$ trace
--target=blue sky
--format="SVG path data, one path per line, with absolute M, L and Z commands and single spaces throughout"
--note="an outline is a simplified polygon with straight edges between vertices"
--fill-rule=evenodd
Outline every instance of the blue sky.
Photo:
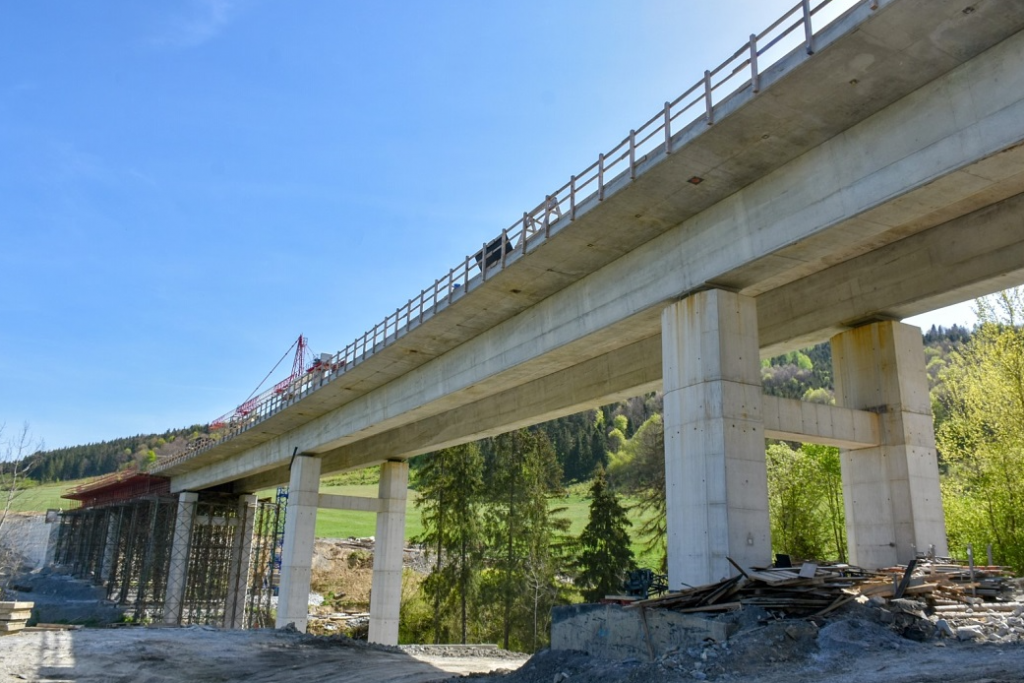
M 25 421 L 49 449 L 207 422 L 242 402 L 301 332 L 316 352 L 335 352 L 403 303 L 626 135 L 790 6 L 790 0 L 635 0 L 376 1 L 186 0 L 83 3 L 40 1 L 5 3 L 0 13 L 0 422 L 15 428 Z

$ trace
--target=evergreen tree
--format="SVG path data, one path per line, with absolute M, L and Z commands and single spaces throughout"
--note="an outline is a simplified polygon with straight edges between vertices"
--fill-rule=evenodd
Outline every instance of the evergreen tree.
M 480 507 L 483 484 L 483 463 L 478 444 L 471 443 L 436 452 L 424 458 L 417 471 L 418 498 L 416 504 L 421 511 L 424 532 L 419 541 L 435 551 L 435 566 L 422 586 L 434 609 L 434 635 L 436 643 L 451 641 L 446 625 L 457 620 L 462 643 L 467 643 L 469 608 L 477 593 L 479 573 L 481 569 L 483 540 Z
M 578 561 L 579 568 L 578 581 L 584 599 L 588 602 L 595 602 L 609 594 L 619 591 L 625 571 L 636 568 L 627 529 L 631 524 L 616 495 L 607 485 L 603 468 L 599 468 L 590 489 L 591 500 L 588 524 L 579 537 L 580 553 Z
M 552 446 L 544 433 L 521 430 L 494 438 L 487 498 L 486 525 L 491 566 L 495 569 L 491 589 L 501 609 L 501 635 L 503 646 L 507 649 L 513 641 L 521 648 L 536 650 L 546 629 L 549 612 L 558 592 L 556 579 L 557 559 L 552 548 L 556 532 L 567 530 L 568 520 L 557 517 L 559 510 L 550 508 L 549 499 L 560 491 L 561 469 Z

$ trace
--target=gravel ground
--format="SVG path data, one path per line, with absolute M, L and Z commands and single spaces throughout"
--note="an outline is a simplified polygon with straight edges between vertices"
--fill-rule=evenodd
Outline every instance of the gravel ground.
M 805 622 L 779 622 L 741 633 L 722 646 L 711 643 L 666 655 L 651 663 L 634 659 L 613 663 L 576 653 L 543 651 L 531 658 L 485 646 L 426 646 L 380 647 L 339 637 L 314 637 L 287 631 L 224 631 L 207 627 L 169 628 L 131 627 L 24 633 L 0 638 L 0 683 L 71 681 L 78 683 L 167 683 L 185 680 L 195 683 L 253 683 L 288 680 L 316 683 L 374 683 L 379 682 L 422 683 L 466 675 L 477 683 L 670 683 L 699 680 L 747 683 L 1019 683 L 1024 680 L 1024 645 L 984 643 L 945 638 L 923 643 L 903 639 L 884 625 L 849 615 L 818 628 Z
M 427 652 L 409 653 L 400 648 L 375 646 L 341 637 L 315 637 L 283 630 L 224 631 L 207 627 L 167 628 L 132 627 L 22 633 L 0 638 L 0 683 L 71 681 L 78 683 L 167 683 L 185 681 L 196 683 L 252 683 L 300 680 L 304 683 L 375 683 L 379 682 L 422 683 L 446 680 L 467 673 L 517 668 L 526 656 L 482 648 L 476 655 L 468 652 L 458 658 Z

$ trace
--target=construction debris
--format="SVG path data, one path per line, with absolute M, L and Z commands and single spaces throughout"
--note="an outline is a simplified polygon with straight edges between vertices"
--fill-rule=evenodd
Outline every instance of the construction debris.
M 997 642 L 1024 642 L 1024 596 L 1021 592 L 1021 582 L 1005 567 L 968 567 L 949 561 L 919 561 L 871 572 L 850 565 L 805 563 L 796 567 L 741 569 L 739 575 L 714 584 L 690 588 L 656 598 L 632 602 L 627 608 L 668 609 L 679 612 L 730 612 L 748 606 L 761 608 L 776 618 L 820 618 L 853 601 L 878 609 L 877 618 L 899 634 L 914 640 L 942 637 Z

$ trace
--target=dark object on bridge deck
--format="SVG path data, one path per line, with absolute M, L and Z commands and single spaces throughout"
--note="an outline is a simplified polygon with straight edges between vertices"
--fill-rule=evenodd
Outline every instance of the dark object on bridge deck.
M 501 261 L 502 257 L 502 250 L 501 246 L 503 241 L 503 236 L 499 236 L 486 245 L 486 261 L 482 264 L 484 250 L 477 252 L 474 256 L 479 267 L 489 267 Z M 510 240 L 506 240 L 505 243 L 504 253 L 507 254 L 513 252 L 513 246 Z
M 668 590 L 667 576 L 660 574 L 656 574 L 650 569 L 639 569 L 628 572 L 627 578 L 622 585 L 627 595 L 636 596 L 642 599 L 648 599 L 652 593 L 659 596 Z

